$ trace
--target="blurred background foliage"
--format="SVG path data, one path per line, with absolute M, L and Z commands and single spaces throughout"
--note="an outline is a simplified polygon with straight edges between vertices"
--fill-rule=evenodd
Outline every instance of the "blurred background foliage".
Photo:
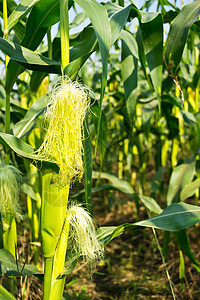
M 198 225 L 186 231 L 185 228 L 200 221 L 198 207 L 199 203 L 200 169 L 200 115 L 199 111 L 200 67 L 200 0 L 190 1 L 155 0 L 143 1 L 110 1 L 101 3 L 94 1 L 69 0 L 70 29 L 70 63 L 64 71 L 72 80 L 78 80 L 90 88 L 91 105 L 85 123 L 84 142 L 84 155 L 85 173 L 84 182 L 77 183 L 71 188 L 70 197 L 85 204 L 102 226 L 109 226 L 106 230 L 99 228 L 99 237 L 103 233 L 104 244 L 123 231 L 134 229 L 128 226 L 116 227 L 124 223 L 133 223 L 159 214 L 173 203 L 184 203 L 195 205 L 197 213 L 187 223 L 186 216 L 190 206 L 181 206 L 185 211 L 184 217 L 178 217 L 180 230 L 173 234 L 168 231 L 129 231 L 123 236 L 128 238 L 124 247 L 122 237 L 116 239 L 107 246 L 108 252 L 100 263 L 94 276 L 104 277 L 98 269 L 109 273 L 112 278 L 116 277 L 115 272 L 121 272 L 126 277 L 129 263 L 124 263 L 125 270 L 111 271 L 114 256 L 123 263 L 123 256 L 117 256 L 112 247 L 112 243 L 121 251 L 130 251 L 130 266 L 134 265 L 133 256 L 143 257 L 137 268 L 141 271 L 146 264 L 145 260 L 151 259 L 151 251 L 155 253 L 155 258 L 165 271 L 160 280 L 164 287 L 154 289 L 154 282 L 150 278 L 151 288 L 145 285 L 146 277 L 134 279 L 134 271 L 138 275 L 136 271 L 131 269 L 131 286 L 120 289 L 116 296 L 112 296 L 113 291 L 106 287 L 105 293 L 91 292 L 91 282 L 86 282 L 86 286 L 81 289 L 72 288 L 77 283 L 69 280 L 66 287 L 65 299 L 150 299 L 154 294 L 167 299 L 172 294 L 173 299 L 198 299 L 200 292 L 191 287 L 198 285 L 195 275 L 188 280 L 188 271 L 192 264 L 192 272 L 199 272 Z M 55 0 L 21 1 L 8 0 L 8 25 L 5 31 L 2 19 L 0 31 L 1 68 L 0 87 L 0 123 L 1 161 L 8 161 L 19 168 L 23 174 L 23 183 L 21 187 L 21 201 L 25 220 L 18 225 L 18 256 L 21 263 L 34 263 L 41 271 L 42 263 L 40 248 L 40 237 L 41 175 L 37 168 L 57 168 L 44 162 L 40 165 L 35 163 L 33 153 L 41 144 L 45 136 L 43 113 L 48 103 L 51 89 L 61 71 L 60 56 L 59 1 Z M 39 282 L 34 279 L 32 286 L 25 277 L 17 281 L 19 299 L 27 299 L 30 286 L 33 290 L 30 299 L 41 299 L 41 290 L 37 298 L 33 291 Z M 10 130 L 5 131 L 6 107 L 6 99 L 10 94 Z M 177 230 L 174 219 L 166 219 L 170 227 L 161 222 L 156 227 L 169 230 Z M 168 269 L 179 277 L 174 284 L 169 277 Z M 171 256 L 176 268 L 165 264 Z M 5 266 L 5 252 L 0 257 L 1 266 Z M 0 1 L 0 14 L 3 19 L 3 1 Z M 170 211 L 177 219 L 176 208 Z M 9 275 L 3 267 L 2 275 Z M 2 282 L 6 287 L 6 280 L 2 276 Z M 34 268 L 31 274 L 37 275 Z M 146 257 L 140 254 L 146 251 Z M 13 272 L 14 265 L 9 268 Z

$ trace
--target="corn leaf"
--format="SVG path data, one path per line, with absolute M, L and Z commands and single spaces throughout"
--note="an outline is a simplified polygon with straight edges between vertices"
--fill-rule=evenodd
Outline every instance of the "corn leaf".
M 165 48 L 165 59 L 168 66 L 169 71 L 174 74 L 177 72 L 178 67 L 181 60 L 184 48 L 186 43 L 188 32 L 191 26 L 196 20 L 198 17 L 200 13 L 200 0 L 196 0 L 191 3 L 183 7 L 183 8 L 179 14 L 172 22 L 170 27 L 170 31 L 167 38 Z
M 92 201 L 91 197 L 92 191 L 92 152 L 90 136 L 89 129 L 88 120 L 87 116 L 84 123 L 84 134 L 83 147 L 84 151 L 83 155 L 84 163 L 84 176 L 85 196 L 85 200 L 87 208 L 88 211 L 91 212 L 91 207 Z
M 70 50 L 70 62 L 68 66 L 66 67 L 65 72 L 72 80 L 75 79 L 79 71 L 82 67 L 85 62 L 96 49 L 97 40 L 96 35 L 92 27 L 86 27 L 77 38 L 79 40 L 77 44 L 73 46 Z M 36 91 L 39 87 L 40 84 L 45 76 L 47 76 L 47 73 L 43 73 L 33 72 L 32 76 L 31 77 L 31 90 Z M 55 37 L 52 44 L 53 51 L 52 55 L 52 59 L 57 60 L 55 61 L 60 61 L 60 39 L 59 37 Z M 48 54 L 47 50 L 45 53 L 41 53 L 45 56 L 49 55 Z
M 97 238 L 99 242 L 102 246 L 104 246 L 110 242 L 111 240 L 129 230 L 136 230 L 140 228 L 138 226 L 134 226 L 130 224 L 123 224 L 117 227 L 111 226 L 113 227 L 100 227 L 97 232 Z
M 108 12 L 109 22 L 110 20 L 111 34 L 111 44 L 113 44 L 115 42 L 124 26 L 126 22 L 132 5 L 129 5 L 124 8 L 115 4 L 111 2 L 107 2 L 105 5 L 106 8 Z
M 97 137 L 97 141 L 96 145 L 98 144 L 99 140 L 99 136 L 101 128 L 102 105 L 103 100 L 106 86 L 107 82 L 108 66 L 108 60 L 109 52 L 111 45 L 111 30 L 107 12 L 105 7 L 94 0 L 86 1 L 88 0 L 76 0 L 77 4 L 78 4 L 84 9 L 92 24 L 96 33 L 100 49 L 101 56 L 102 62 L 102 81 L 101 85 L 100 104 L 100 111 L 98 123 Z
M 147 80 L 149 85 L 151 89 L 152 91 L 153 89 L 152 84 L 149 79 L 149 76 L 147 70 L 147 66 L 146 57 L 145 55 L 143 42 L 142 33 L 140 28 L 139 26 L 136 34 L 136 39 L 138 46 L 138 52 L 141 65 L 143 71 L 146 79 Z
M 27 21 L 25 35 L 20 45 L 34 51 L 38 47 L 47 31 L 47 29 L 59 21 L 59 0 L 39 0 L 34 6 L 31 11 Z M 7 68 L 5 89 L 7 93 L 11 93 L 12 87 L 16 80 L 18 75 L 26 69 L 12 60 L 9 63 Z M 74 1 L 70 0 L 69 3 L 69 9 Z
M 103 110 L 102 112 L 96 101 L 96 103 L 95 104 L 90 107 L 90 108 L 92 112 L 92 116 L 93 122 L 95 126 L 95 130 L 96 130 L 98 136 L 98 140 L 100 156 L 100 160 L 102 163 L 105 154 L 107 143 L 108 132 L 106 116 Z M 100 130 L 99 127 L 99 119 L 101 123 L 100 124 Z
M 105 184 L 98 186 L 91 189 L 91 193 L 93 194 L 108 190 L 116 190 L 121 192 L 126 193 L 124 189 L 120 186 L 113 184 Z M 70 194 L 70 197 L 71 199 L 76 198 L 82 194 L 85 193 L 85 189 L 84 189 L 80 191 L 79 192 L 74 194 Z M 137 198 L 137 194 L 135 193 L 133 194 L 127 193 L 134 201 L 136 196 Z M 96 179 L 96 173 L 95 175 L 95 179 Z M 94 176 L 92 176 L 93 177 L 94 179 Z
M 36 201 L 38 200 L 38 198 L 32 186 L 26 183 L 23 183 L 20 188 L 21 188 L 22 191 L 26 194 L 32 198 L 30 199 L 32 199 Z
M 8 24 L 7 28 L 8 32 L 12 30 L 15 25 L 26 15 L 27 15 L 30 10 L 39 0 L 22 0 L 16 8 L 11 14 L 8 19 Z
M 183 203 L 174 203 L 169 206 L 159 215 L 149 219 L 132 224 L 134 225 L 147 227 L 151 227 L 161 229 L 169 231 L 176 231 L 184 229 L 193 225 L 199 222 L 200 222 L 200 207 Z
M 99 172 L 93 171 L 93 173 L 92 175 L 94 179 L 98 179 L 100 177 L 101 179 L 105 179 L 109 180 L 112 184 L 109 188 L 111 187 L 121 191 L 122 192 L 127 194 L 131 196 L 132 197 L 135 193 L 132 187 L 127 181 L 119 179 L 118 177 L 112 174 L 104 172 Z
M 44 168 L 55 170 L 53 171 L 58 172 L 59 168 L 58 167 L 55 163 L 47 162 L 48 161 L 38 160 L 36 162 L 36 157 L 34 154 L 35 149 L 23 141 L 13 135 L 0 132 L 0 143 L 11 149 L 18 155 L 26 159 L 40 169 L 46 169 Z
M 9 292 L 1 285 L 0 286 L 0 299 L 9 300 L 16 300 L 16 298 Z
M 143 42 L 144 52 L 146 56 L 146 60 L 149 68 L 153 84 L 156 95 L 160 106 L 160 102 L 162 77 L 163 55 L 163 26 L 162 15 L 159 13 L 149 13 L 142 12 L 142 18 L 140 22 L 140 26 L 143 38 Z
M 151 211 L 158 214 L 162 212 L 162 210 L 158 204 L 153 198 L 141 195 L 139 195 L 139 197 L 142 202 L 145 206 L 146 207 Z
M 44 111 L 49 101 L 49 96 L 50 95 L 46 94 L 44 95 L 35 101 L 28 111 L 23 119 L 14 125 L 12 129 L 14 134 L 17 138 L 22 138 L 26 135 L 30 133 L 34 126 L 37 119 Z
M 126 104 L 129 117 L 130 124 L 133 125 L 134 121 L 136 105 L 137 95 L 137 83 L 138 61 L 138 50 L 137 43 L 134 37 L 129 33 L 123 30 L 120 35 L 120 37 L 122 40 L 122 56 L 121 69 L 122 79 L 124 84 L 124 88 L 126 97 Z
M 35 70 L 43 72 L 45 71 L 49 73 L 54 73 L 58 74 L 61 73 L 61 64 L 46 57 L 36 53 L 26 48 L 2 38 L 0 38 L 0 49 L 7 55 L 15 61 L 17 62 L 26 68 L 31 70 Z
M 167 94 L 168 95 L 164 94 L 161 96 L 162 101 L 163 101 L 173 104 L 175 106 L 176 106 L 182 110 L 183 108 L 182 104 L 179 99 L 178 99 Z
M 185 186 L 181 192 L 180 195 L 180 201 L 183 201 L 188 198 L 194 195 L 197 190 L 200 186 L 200 178 L 197 178 L 195 181 L 191 182 L 186 185 Z
M 184 252 L 188 257 L 193 264 L 197 271 L 200 272 L 200 266 L 196 259 L 195 260 L 194 254 L 193 254 L 190 246 L 190 242 L 186 232 L 186 230 L 181 230 L 175 233 L 178 241 L 179 245 Z
M 69 28 L 72 29 L 70 28 L 74 28 L 80 25 L 86 20 L 87 16 L 85 13 L 86 12 L 80 12 L 82 13 L 77 13 L 73 21 L 69 24 Z
M 24 265 L 20 263 L 16 264 L 16 260 L 13 256 L 8 250 L 4 249 L 0 249 L 0 273 L 1 275 L 10 276 L 21 276 L 38 275 L 42 275 L 34 265 L 30 265 L 26 264 Z
M 83 65 L 86 61 L 96 49 L 97 40 L 96 37 L 95 33 L 92 27 L 89 27 L 84 30 L 83 31 L 80 36 L 80 41 L 75 46 L 70 49 L 70 62 L 66 67 L 64 71 L 64 73 L 70 77 L 73 81 L 75 79 L 79 71 Z
M 171 175 L 169 185 L 167 196 L 167 205 L 169 205 L 173 203 L 174 202 L 179 202 L 180 200 L 180 194 L 183 189 L 187 184 L 191 182 L 194 176 L 195 170 L 195 160 L 193 159 L 189 160 L 184 163 L 174 168 L 174 169 Z
M 118 236 L 128 230 L 137 230 L 143 227 L 148 227 L 160 229 L 168 231 L 178 231 L 187 228 L 200 222 L 200 207 L 184 203 L 173 203 L 164 210 L 163 209 L 162 213 L 152 218 L 131 224 L 123 224 L 117 227 L 100 227 L 97 232 L 97 236 L 99 241 L 104 245 L 111 241 L 114 238 Z

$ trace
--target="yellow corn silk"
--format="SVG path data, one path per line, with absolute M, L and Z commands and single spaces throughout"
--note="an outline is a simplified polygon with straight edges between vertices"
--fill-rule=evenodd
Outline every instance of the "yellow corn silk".
M 104 250 L 99 243 L 96 236 L 96 231 L 93 219 L 87 211 L 80 205 L 74 204 L 72 203 L 66 213 L 66 218 L 63 230 L 68 234 L 68 245 L 69 249 L 67 257 L 67 261 L 68 263 L 72 260 L 82 257 L 86 261 L 91 263 L 94 262 L 100 258 L 102 258 Z M 68 229 L 68 224 L 70 225 Z
M 18 220 L 22 219 L 21 206 L 20 208 L 19 199 L 19 187 L 21 179 L 21 173 L 18 169 L 11 165 L 0 165 L 0 212 L 2 213 L 3 217 L 3 218 L 8 214 L 12 216 L 17 218 Z
M 81 179 L 83 175 L 83 169 L 82 154 L 83 148 L 82 144 L 83 134 L 83 123 L 89 104 L 86 88 L 77 82 L 71 82 L 69 78 L 62 76 L 52 91 L 50 102 L 45 115 L 46 121 L 49 123 L 47 132 L 44 140 L 41 146 L 37 152 L 37 156 L 42 159 L 57 163 L 60 169 L 60 170 L 58 175 L 54 176 L 54 181 L 58 184 L 62 186 L 69 184 L 77 179 Z

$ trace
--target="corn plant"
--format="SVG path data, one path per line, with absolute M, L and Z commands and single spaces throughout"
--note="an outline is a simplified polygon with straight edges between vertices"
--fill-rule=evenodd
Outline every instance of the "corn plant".
M 128 230 L 137 230 L 143 227 L 150 227 L 165 230 L 162 248 L 158 245 L 164 264 L 166 259 L 170 232 L 174 231 L 180 255 L 180 279 L 184 276 L 183 250 L 199 272 L 200 267 L 191 250 L 186 228 L 200 222 L 200 209 L 198 205 L 199 189 L 199 156 L 200 138 L 199 115 L 199 27 L 200 2 L 196 0 L 181 9 L 168 1 L 158 1 L 157 12 L 149 12 L 150 1 L 146 1 L 140 9 L 131 2 L 125 5 L 124 1 L 101 3 L 95 0 L 34 0 L 23 0 L 17 5 L 14 0 L 2 0 L 1 7 L 2 26 L 0 44 L 4 69 L 1 81 L 2 92 L 0 141 L 2 145 L 0 175 L 1 247 L 1 275 L 9 276 L 10 293 L 1 286 L 1 293 L 11 300 L 16 293 L 15 277 L 28 275 L 43 276 L 43 299 L 62 299 L 66 276 L 72 272 L 78 262 L 83 259 L 92 264 L 103 256 L 103 247 L 114 238 Z M 139 215 L 141 205 L 146 206 L 150 219 L 138 220 L 133 224 L 97 228 L 91 216 L 93 206 L 92 193 L 117 190 L 130 196 Z M 30 221 L 35 265 L 20 263 L 17 253 L 17 237 L 16 222 L 28 217 Z M 27 211 L 19 206 L 19 191 L 20 185 L 27 202 Z M 147 170 L 150 160 L 156 170 L 150 184 Z M 38 246 L 41 246 L 44 262 L 44 270 L 40 267 Z M 70 35 L 70 29 L 82 24 L 82 30 L 77 34 Z M 59 22 L 58 34 L 52 39 L 53 26 Z M 118 164 L 117 177 L 112 169 L 117 160 Z M 69 15 L 72 10 L 76 16 L 69 24 Z M 183 202 L 194 195 L 194 204 Z M 169 30 L 165 33 L 163 29 L 165 23 L 169 23 Z M 89 18 L 89 25 L 84 27 L 82 23 Z M 167 173 L 168 185 L 162 184 Z M 175 300 L 175 295 L 170 281 L 169 283 Z M 78 192 L 73 190 L 74 185 L 79 188 Z M 75 202 L 74 198 L 79 199 L 82 204 Z M 83 12 L 77 13 L 77 6 Z

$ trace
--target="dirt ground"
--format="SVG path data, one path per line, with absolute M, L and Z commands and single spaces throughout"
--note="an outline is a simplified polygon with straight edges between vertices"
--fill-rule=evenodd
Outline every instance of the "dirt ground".
M 84 263 L 80 263 L 73 272 L 67 279 L 65 291 L 63 299 L 87 299 L 91 300 L 96 299 L 112 300 L 145 299 L 169 300 L 173 298 L 166 272 L 167 268 L 171 280 L 171 284 L 177 300 L 196 299 L 200 299 L 200 276 L 187 257 L 185 255 L 185 276 L 183 281 L 179 280 L 179 251 L 172 233 L 168 253 L 166 257 L 166 264 L 164 265 L 157 245 L 156 238 L 151 229 L 145 229 L 134 232 L 129 231 L 111 241 L 105 248 L 105 254 L 103 259 L 94 266 L 92 268 Z M 141 207 L 139 215 L 137 216 L 134 204 L 131 199 L 120 200 L 119 204 L 109 207 L 108 203 L 102 202 L 102 198 L 98 196 L 94 201 L 94 214 L 98 223 L 102 226 L 114 226 L 126 223 L 134 223 L 137 217 L 142 220 L 148 217 L 145 208 Z M 38 300 L 42 299 L 42 280 L 32 276 L 27 279 L 18 279 L 18 285 L 23 287 L 16 293 L 17 299 L 34 300 Z M 196 259 L 200 262 L 200 253 L 199 224 L 188 229 L 192 249 Z M 29 232 L 28 230 L 18 239 L 19 253 L 31 253 L 30 246 L 24 247 L 24 245 L 30 245 L 29 240 Z M 163 235 L 162 231 L 157 231 L 156 233 L 160 244 L 162 245 Z M 117 199 L 122 199 L 123 195 L 119 193 L 115 195 Z M 26 290 L 26 296 L 22 298 L 22 289 Z M 29 257 L 29 264 L 33 257 Z M 42 265 L 42 256 L 40 259 Z M 101 196 L 105 199 L 104 195 Z
M 182 283 L 179 278 L 179 252 L 172 233 L 172 238 L 170 243 L 165 266 L 162 262 L 162 259 L 157 244 L 155 236 L 151 229 L 146 229 L 137 231 L 133 234 L 132 232 L 127 232 L 110 242 L 105 248 L 105 258 L 97 265 L 96 270 L 92 275 L 86 275 L 88 272 L 87 267 L 81 265 L 74 273 L 72 278 L 67 281 L 76 280 L 73 284 L 68 286 L 67 290 L 72 299 L 125 299 L 164 299 L 173 299 L 173 298 L 166 272 L 167 268 L 176 299 L 200 299 L 200 275 L 192 265 L 187 257 L 184 256 L 185 260 L 185 277 Z M 135 221 L 132 209 L 133 204 L 128 202 L 121 207 L 114 209 L 112 212 L 108 213 L 106 218 L 99 217 L 98 221 L 102 226 L 119 225 L 127 222 L 131 223 Z M 199 228 L 190 228 L 190 238 L 193 251 L 197 260 L 200 255 L 200 243 L 197 237 Z M 160 244 L 163 237 L 161 231 L 156 232 Z M 147 217 L 145 209 L 141 209 L 141 214 L 143 218 Z

